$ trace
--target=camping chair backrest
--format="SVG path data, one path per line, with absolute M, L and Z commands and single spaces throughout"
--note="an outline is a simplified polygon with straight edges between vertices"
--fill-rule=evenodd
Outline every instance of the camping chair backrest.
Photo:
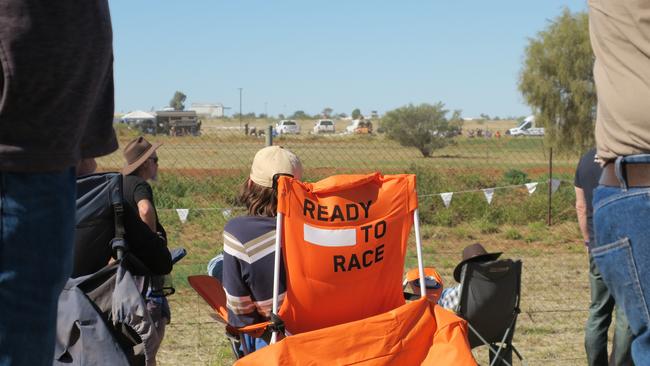
M 459 315 L 468 321 L 470 327 L 477 331 L 489 343 L 502 341 L 505 334 L 509 330 L 505 343 L 511 343 L 516 319 L 519 312 L 521 273 L 522 264 L 520 260 L 515 261 L 509 259 L 478 263 L 467 263 L 463 270 L 462 286 Z M 472 348 L 485 344 L 471 331 L 468 337 Z
M 279 239 L 276 243 L 275 283 L 277 284 L 280 252 L 283 256 L 286 273 L 287 292 L 278 314 L 277 303 L 277 285 L 274 290 L 274 313 L 279 315 L 289 332 L 293 334 L 358 320 L 394 309 L 403 304 L 402 277 L 408 237 L 417 212 L 417 200 L 414 175 L 394 175 L 386 176 L 376 173 L 367 175 L 345 175 L 333 176 L 313 184 L 301 182 L 289 177 L 280 177 L 278 184 L 278 215 L 277 238 L 281 238 L 282 249 L 278 251 Z

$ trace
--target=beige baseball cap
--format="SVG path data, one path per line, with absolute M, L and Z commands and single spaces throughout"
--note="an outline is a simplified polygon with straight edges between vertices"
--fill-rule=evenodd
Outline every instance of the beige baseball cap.
M 257 152 L 254 158 L 251 169 L 250 178 L 253 182 L 261 186 L 269 188 L 273 186 L 273 177 L 277 174 L 288 174 L 299 180 L 302 178 L 302 165 L 300 159 L 292 152 L 279 146 L 270 146 L 262 149 Z

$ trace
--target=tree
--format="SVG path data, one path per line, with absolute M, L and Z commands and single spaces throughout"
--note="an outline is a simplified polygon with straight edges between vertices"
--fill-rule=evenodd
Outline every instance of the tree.
M 176 91 L 174 95 L 170 101 L 169 104 L 170 107 L 174 108 L 174 110 L 181 111 L 185 109 L 184 103 L 186 99 L 186 95 L 182 92 L 178 91 Z
M 360 109 L 357 108 L 353 110 L 351 114 L 352 119 L 357 119 L 361 118 L 361 113 Z
M 294 119 L 299 119 L 301 120 L 306 119 L 310 119 L 311 117 L 306 113 L 302 110 L 298 110 L 293 113 L 293 115 L 289 118 Z
M 453 136 L 459 123 L 463 123 L 460 117 L 460 111 L 454 111 L 452 119 L 448 120 L 446 116 L 449 111 L 445 109 L 443 102 L 439 102 L 434 105 L 424 103 L 416 106 L 412 104 L 387 112 L 381 121 L 381 127 L 386 133 L 388 137 L 398 142 L 403 146 L 411 146 L 416 148 L 421 152 L 424 157 L 429 157 L 434 150 L 442 148 L 451 143 L 449 137 Z
M 530 40 L 525 52 L 525 59 L 519 82 L 519 88 L 527 104 L 531 106 L 536 116 L 536 124 L 545 127 L 545 140 L 552 146 L 564 151 L 582 151 L 594 145 L 594 125 L 596 105 L 596 95 L 593 74 L 594 56 L 590 45 L 587 14 L 583 12 L 573 14 L 566 8 L 561 15 L 551 22 L 547 28 L 538 33 L 536 37 Z
M 333 109 L 329 107 L 327 107 L 323 109 L 321 113 L 324 118 L 330 118 L 333 112 Z

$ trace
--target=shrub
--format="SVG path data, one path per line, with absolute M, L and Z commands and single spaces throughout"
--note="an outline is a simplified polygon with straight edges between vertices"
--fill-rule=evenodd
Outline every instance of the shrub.
M 510 185 L 517 185 L 524 184 L 530 182 L 530 179 L 528 179 L 528 175 L 524 172 L 520 170 L 514 169 L 510 169 L 504 173 L 503 178 L 504 183 Z

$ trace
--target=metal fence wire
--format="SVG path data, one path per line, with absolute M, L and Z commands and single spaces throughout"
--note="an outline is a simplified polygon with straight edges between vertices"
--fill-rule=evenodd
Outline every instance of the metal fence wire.
M 531 365 L 584 363 L 583 331 L 589 305 L 588 260 L 575 219 L 573 178 L 578 156 L 554 154 L 541 137 L 515 137 L 506 135 L 504 130 L 514 126 L 514 121 L 477 122 L 465 130 L 474 132 L 448 138 L 448 145 L 425 158 L 415 147 L 402 146 L 381 133 L 363 134 L 342 133 L 348 121 L 335 121 L 336 133 L 318 134 L 312 132 L 313 121 L 299 121 L 301 134 L 273 136 L 272 143 L 289 149 L 298 155 L 303 163 L 305 181 L 315 181 L 334 174 L 381 172 L 382 173 L 417 173 L 420 214 L 426 266 L 436 267 L 444 277 L 445 285 L 454 285 L 452 271 L 461 256 L 462 247 L 480 241 L 489 251 L 503 251 L 503 257 L 522 259 L 523 263 L 521 313 L 515 330 L 514 343 Z M 233 362 L 221 327 L 208 316 L 209 308 L 189 289 L 185 279 L 189 274 L 205 274 L 207 261 L 222 250 L 221 236 L 224 225 L 230 217 L 244 213 L 236 197 L 248 174 L 255 152 L 269 143 L 269 120 L 246 121 L 241 126 L 236 119 L 203 120 L 199 136 L 146 135 L 147 140 L 164 143 L 159 150 L 159 178 L 153 185 L 156 205 L 160 218 L 168 233 L 170 246 L 185 246 L 189 255 L 174 268 L 173 279 L 179 292 L 171 297 L 173 318 L 158 356 L 161 365 L 225 365 Z M 119 170 L 125 162 L 119 151 L 98 160 L 101 171 Z M 116 124 L 121 147 L 141 133 L 126 125 Z M 415 267 L 414 247 L 407 257 L 407 268 Z M 479 362 L 484 363 L 488 356 L 478 352 Z M 475 132 L 479 129 L 484 131 L 479 138 Z

